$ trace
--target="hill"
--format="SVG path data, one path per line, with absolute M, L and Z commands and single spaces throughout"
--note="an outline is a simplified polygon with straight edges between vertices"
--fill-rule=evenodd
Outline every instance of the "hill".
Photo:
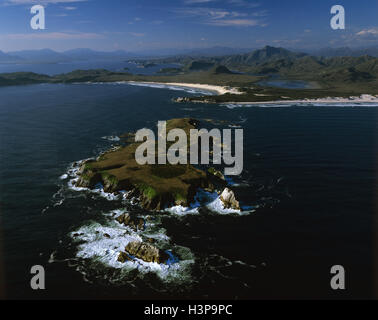
M 22 60 L 22 58 L 18 56 L 13 55 L 4 53 L 3 51 L 0 51 L 0 63 L 14 63 L 21 62 Z
M 220 65 L 213 67 L 211 71 L 214 74 L 233 74 L 233 72 L 229 70 L 226 66 Z
M 235 66 L 246 65 L 251 66 L 258 65 L 262 63 L 265 63 L 269 61 L 282 60 L 293 60 L 307 55 L 303 53 L 298 53 L 292 52 L 283 48 L 279 48 L 267 46 L 262 49 L 252 51 L 251 53 L 228 56 L 220 60 L 220 63 L 229 66 Z

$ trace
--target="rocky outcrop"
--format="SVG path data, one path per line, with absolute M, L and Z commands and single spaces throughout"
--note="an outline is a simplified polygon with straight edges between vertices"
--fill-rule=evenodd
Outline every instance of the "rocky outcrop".
M 183 165 L 179 164 L 175 165 L 167 164 L 163 165 L 137 164 L 135 157 L 135 152 L 140 143 L 134 142 L 125 146 L 114 149 L 104 153 L 95 160 L 86 161 L 81 166 L 78 172 L 79 177 L 76 183 L 76 187 L 97 188 L 103 188 L 104 192 L 115 193 L 126 190 L 129 191 L 126 197 L 132 197 L 139 200 L 140 206 L 148 210 L 160 210 L 177 205 L 181 205 L 187 207 L 192 203 L 199 188 L 214 190 L 214 185 L 205 172 L 196 168 L 191 165 Z M 184 130 L 188 136 L 191 129 L 195 129 L 198 123 L 195 119 L 187 118 L 181 118 L 179 119 L 172 119 L 167 121 L 167 132 L 174 128 L 179 128 Z M 136 227 L 142 223 L 139 221 L 133 221 Z
M 181 103 L 185 103 L 190 102 L 190 99 L 187 97 L 180 97 L 173 99 L 174 102 Z
M 123 224 L 127 226 L 131 219 L 130 215 L 128 214 L 130 213 L 124 213 L 126 214 L 122 214 L 115 219 L 121 224 Z
M 122 252 L 119 254 L 118 261 L 124 262 L 130 259 L 130 255 L 140 259 L 146 262 L 165 263 L 169 259 L 169 255 L 163 251 L 156 247 L 148 243 L 141 242 L 137 241 L 129 242 L 125 248 L 125 252 Z
M 224 181 L 225 181 L 225 177 L 224 176 L 220 171 L 215 169 L 216 168 L 211 167 L 208 169 L 208 173 L 214 176 L 215 176 L 220 179 Z
M 239 202 L 236 200 L 234 192 L 231 189 L 227 188 L 226 187 L 220 196 L 220 199 L 222 202 L 225 208 L 228 209 L 241 210 L 240 207 Z
M 215 104 L 216 102 L 216 100 L 212 98 L 206 98 L 202 96 L 198 97 L 181 97 L 175 98 L 174 97 L 173 102 L 180 103 L 200 103 L 211 104 Z
M 217 190 L 221 190 L 227 186 L 227 182 L 223 174 L 218 170 L 212 167 L 209 167 L 207 171 L 207 176 L 212 185 L 214 185 L 215 186 Z M 205 189 L 204 190 L 209 192 L 213 192 L 213 190 L 209 190 Z
M 127 261 L 133 261 L 133 260 L 128 254 L 124 252 L 120 252 L 118 256 L 117 261 L 121 262 L 122 263 L 126 262 Z
M 143 231 L 145 228 L 145 222 L 143 218 L 131 218 L 128 212 L 124 214 L 122 214 L 115 219 L 119 222 L 119 223 L 129 227 L 135 231 Z

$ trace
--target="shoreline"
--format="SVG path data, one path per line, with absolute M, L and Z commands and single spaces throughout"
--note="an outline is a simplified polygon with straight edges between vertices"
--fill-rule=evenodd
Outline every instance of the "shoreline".
M 218 103 L 222 105 L 230 104 L 241 105 L 278 104 L 295 104 L 318 103 L 378 103 L 378 95 L 364 94 L 359 95 L 361 96 L 351 96 L 347 98 L 339 97 L 332 97 L 312 99 L 281 100 L 259 101 L 244 101 L 242 102 L 230 101 Z M 238 87 L 231 87 L 216 85 L 205 84 L 183 83 L 171 82 L 167 83 L 163 82 L 141 81 L 127 81 L 127 83 L 134 85 L 162 85 L 167 87 L 172 86 L 181 88 L 185 89 L 197 89 L 215 92 L 219 95 L 223 95 L 227 93 L 241 95 L 245 93 L 239 91 Z M 203 101 L 193 101 L 196 102 L 208 103 L 209 102 Z
M 125 83 L 128 83 L 134 85 L 161 85 L 178 87 L 182 88 L 195 89 L 199 89 L 208 91 L 215 92 L 219 95 L 222 95 L 227 93 L 240 95 L 244 92 L 240 92 L 237 87 L 232 87 L 216 85 L 202 84 L 186 83 L 168 82 L 170 83 L 162 82 L 140 81 L 128 81 Z
M 235 102 L 225 102 L 219 103 L 222 105 L 230 104 L 241 105 L 248 105 L 271 104 L 285 104 L 289 103 L 292 104 L 299 103 L 297 104 L 316 103 L 378 103 L 378 95 L 363 94 L 360 96 L 351 96 L 348 98 L 336 97 L 332 97 L 313 99 L 291 100 L 279 100 L 267 101 Z

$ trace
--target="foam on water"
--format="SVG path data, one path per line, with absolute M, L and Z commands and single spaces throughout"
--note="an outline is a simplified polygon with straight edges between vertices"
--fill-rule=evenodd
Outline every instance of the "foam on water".
M 120 138 L 117 136 L 105 136 L 101 137 L 102 139 L 110 141 L 116 142 L 120 141 Z
M 194 262 L 194 257 L 188 248 L 174 246 L 174 255 L 171 250 L 166 250 L 170 257 L 170 263 L 166 264 L 150 263 L 134 257 L 132 261 L 121 262 L 117 261 L 119 253 L 124 250 L 128 243 L 132 241 L 143 241 L 144 236 L 155 239 L 159 245 L 164 244 L 169 247 L 169 238 L 163 233 L 157 233 L 153 230 L 142 232 L 133 231 L 128 227 L 120 224 L 114 220 L 110 220 L 105 224 L 101 224 L 97 222 L 91 222 L 70 233 L 70 237 L 78 244 L 76 258 L 84 259 L 89 263 L 86 268 L 80 268 L 81 272 L 90 273 L 91 268 L 97 269 L 99 263 L 106 267 L 120 270 L 122 276 L 119 275 L 112 279 L 111 282 L 125 281 L 130 272 L 137 270 L 138 277 L 142 278 L 149 273 L 153 273 L 165 282 L 186 282 L 191 281 L 190 271 L 191 266 Z M 114 210 L 106 215 L 113 215 L 116 213 L 123 214 L 124 210 Z M 153 229 L 154 224 L 149 224 L 146 229 Z M 159 232 L 165 232 L 165 229 L 158 228 Z M 179 256 L 175 256 L 177 251 Z
M 68 178 L 68 174 L 64 174 L 60 176 L 59 179 L 64 180 L 66 180 Z
M 76 241 L 84 241 L 84 243 L 79 245 L 78 248 L 77 257 L 84 258 L 92 258 L 103 263 L 116 268 L 122 267 L 123 263 L 117 262 L 117 258 L 120 251 L 122 251 L 127 244 L 132 241 L 143 241 L 137 234 L 128 234 L 126 229 L 114 225 L 104 226 L 96 222 L 91 223 L 91 224 L 84 226 L 73 232 L 69 235 Z M 105 237 L 104 234 L 110 235 L 110 238 Z M 79 234 L 76 237 L 75 234 Z
M 191 207 L 176 206 L 166 209 L 166 211 L 179 216 L 183 216 L 189 214 L 199 214 L 199 208 L 204 207 L 208 208 L 212 212 L 220 214 L 230 214 L 247 215 L 255 211 L 256 206 L 242 206 L 243 211 L 225 208 L 217 192 L 213 192 L 213 193 L 202 190 L 204 189 L 199 189 L 194 199 L 194 202 L 189 206 Z
M 242 206 L 242 211 L 224 208 L 223 204 L 216 192 L 212 193 L 199 189 L 195 195 L 193 203 L 192 202 L 188 208 L 180 205 L 170 207 L 165 209 L 164 211 L 180 216 L 183 216 L 191 214 L 199 214 L 200 207 L 205 207 L 214 212 L 221 214 L 234 214 L 245 215 L 255 211 L 256 210 L 244 210 Z M 69 189 L 76 191 L 85 191 L 97 194 L 110 201 L 118 200 L 122 199 L 133 205 L 139 204 L 137 198 L 128 199 L 128 191 L 122 191 L 117 194 L 105 192 L 102 185 L 98 184 L 95 189 L 91 189 L 82 187 L 77 187 L 76 184 L 79 178 L 78 172 L 80 167 L 84 161 L 89 159 L 79 161 L 72 164 L 67 172 L 66 176 L 71 178 L 67 184 Z M 226 180 L 229 185 L 236 187 L 244 184 L 235 183 L 232 178 L 226 177 Z M 256 208 L 253 206 L 244 206 L 244 208 Z
M 239 210 L 225 208 L 222 201 L 221 201 L 219 197 L 216 197 L 213 201 L 207 204 L 207 206 L 210 210 L 220 214 L 237 214 L 241 215 L 244 214 L 248 214 L 249 212 L 246 213 Z
M 174 206 L 166 209 L 165 211 L 169 212 L 173 214 L 180 215 L 194 214 L 198 214 L 198 207 L 191 208 L 189 207 L 184 207 L 180 205 L 176 206 Z
M 152 215 L 138 215 L 137 218 L 143 218 L 145 222 L 145 230 L 135 230 L 118 222 L 116 218 L 122 214 L 126 213 L 128 209 L 121 208 L 102 213 L 105 222 L 90 221 L 68 234 L 75 250 L 74 257 L 61 260 L 70 263 L 82 274 L 85 281 L 92 282 L 108 282 L 115 285 L 126 284 L 133 286 L 133 282 L 139 279 L 154 290 L 158 291 L 185 290 L 197 281 L 193 274 L 195 261 L 194 255 L 189 248 L 180 246 L 173 243 L 167 234 L 167 230 L 162 226 L 162 217 L 167 217 L 166 213 L 156 213 Z M 200 207 L 205 207 L 213 213 L 226 215 L 230 214 L 237 215 L 249 214 L 254 211 L 252 207 L 244 206 L 242 211 L 224 208 L 217 192 L 212 193 L 199 189 L 190 207 L 176 206 L 164 210 L 176 216 L 198 215 Z M 171 256 L 166 264 L 149 263 L 135 257 L 132 261 L 118 262 L 119 252 L 124 252 L 128 243 L 132 241 L 147 241 L 150 238 L 153 244 Z M 79 169 L 86 160 L 71 163 L 65 174 L 60 177 L 64 182 L 64 187 L 76 191 L 82 191 L 94 193 L 108 200 L 123 200 L 136 205 L 139 199 L 128 199 L 126 190 L 122 191 L 117 194 L 106 193 L 100 184 L 93 189 L 79 187 L 75 186 L 79 178 Z M 64 199 L 58 195 L 54 205 L 61 205 Z M 151 276 L 155 277 L 156 281 L 151 281 Z M 233 184 L 232 180 L 227 181 Z
M 93 276 L 101 281 L 105 280 L 116 283 L 132 282 L 136 277 L 141 279 L 148 274 L 153 274 L 164 283 L 176 286 L 182 283 L 188 284 L 193 282 L 192 271 L 194 263 L 194 256 L 190 249 L 173 244 L 161 224 L 161 215 L 157 214 L 137 217 L 145 220 L 145 230 L 135 230 L 116 221 L 116 217 L 129 211 L 122 208 L 103 213 L 107 221 L 100 223 L 95 221 L 91 221 L 68 234 L 77 248 L 75 259 L 79 259 L 75 266 L 88 282 Z M 169 264 L 148 263 L 133 256 L 133 261 L 119 262 L 118 257 L 120 252 L 125 250 L 128 243 L 132 241 L 145 241 L 151 238 L 154 245 L 170 254 Z M 164 210 L 178 216 L 182 216 L 190 214 L 199 214 L 199 207 L 206 207 L 217 214 L 247 214 L 253 211 L 242 211 L 224 208 L 217 192 L 212 193 L 199 189 L 190 207 L 176 206 Z M 106 193 L 100 183 L 94 190 L 75 186 L 79 178 L 79 169 L 86 159 L 71 164 L 66 174 L 61 176 L 64 180 L 68 180 L 67 184 L 69 189 L 76 191 L 83 191 L 95 193 L 109 200 L 127 199 L 127 191 L 122 191 L 118 194 Z M 137 203 L 138 199 L 130 200 L 126 201 Z M 154 289 L 161 290 L 161 285 Z
M 77 187 L 76 184 L 79 179 L 78 171 L 83 162 L 87 160 L 83 160 L 72 164 L 71 165 L 67 172 L 67 176 L 66 180 L 69 176 L 71 178 L 68 182 L 67 184 L 68 188 L 74 191 L 86 191 L 97 194 L 110 201 L 118 200 L 122 198 L 122 194 L 118 194 L 110 193 L 105 192 L 102 186 L 99 186 L 94 189 L 92 189 L 84 187 Z

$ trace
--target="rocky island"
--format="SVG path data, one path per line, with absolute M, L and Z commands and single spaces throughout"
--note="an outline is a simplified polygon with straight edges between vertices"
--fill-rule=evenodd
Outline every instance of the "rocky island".
M 135 159 L 135 151 L 142 142 L 135 142 L 135 136 L 132 132 L 120 136 L 120 146 L 115 147 L 96 158 L 80 162 L 74 181 L 76 187 L 93 189 L 101 189 L 106 193 L 121 195 L 124 200 L 128 200 L 151 212 L 162 211 L 171 207 L 180 206 L 187 208 L 196 201 L 196 196 L 200 190 L 217 195 L 224 209 L 230 209 L 236 211 L 242 211 L 234 193 L 229 187 L 222 173 L 213 167 L 209 167 L 205 170 L 189 165 L 174 165 L 168 164 L 152 165 L 148 164 L 140 165 Z M 149 222 L 152 216 L 137 216 L 127 212 L 111 216 L 116 222 L 127 230 L 125 234 L 135 237 L 122 246 L 117 247 L 117 263 L 129 263 L 138 265 L 142 263 L 155 263 L 165 265 L 170 265 L 178 262 L 179 258 L 171 251 L 162 248 L 157 240 L 148 236 Z M 190 129 L 198 128 L 199 121 L 191 118 L 180 118 L 166 121 L 168 133 L 170 129 L 179 128 L 188 133 Z M 74 239 L 80 239 L 84 234 L 76 232 L 72 234 Z M 111 239 L 111 234 L 105 233 L 101 237 Z
M 129 199 L 134 198 L 138 199 L 141 207 L 148 210 L 162 210 L 174 206 L 189 207 L 194 200 L 199 188 L 209 192 L 224 191 L 223 202 L 226 208 L 240 209 L 239 205 L 230 189 L 224 189 L 227 184 L 222 174 L 212 167 L 206 172 L 191 165 L 184 165 L 180 164 L 174 165 L 168 164 L 160 165 L 138 164 L 135 159 L 135 152 L 140 143 L 131 141 L 132 134 L 126 134 L 126 145 L 121 146 L 104 153 L 95 160 L 87 160 L 81 166 L 78 172 L 79 177 L 76 183 L 76 187 L 83 187 L 92 189 L 100 187 L 107 193 L 123 193 L 125 198 Z M 167 120 L 167 131 L 174 128 L 180 128 L 187 132 L 197 127 L 198 121 L 189 118 Z

